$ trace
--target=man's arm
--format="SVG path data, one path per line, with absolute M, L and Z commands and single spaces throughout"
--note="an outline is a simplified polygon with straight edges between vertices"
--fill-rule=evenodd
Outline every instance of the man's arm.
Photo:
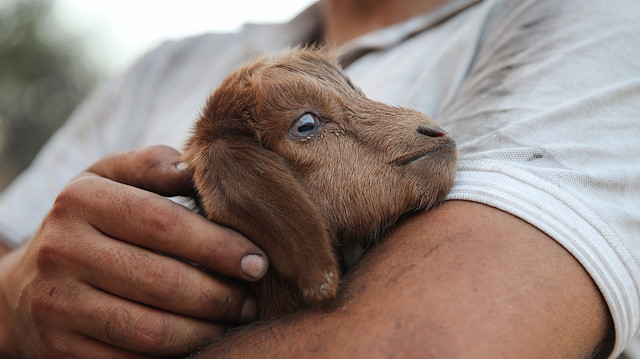
M 226 353 L 233 357 L 322 357 L 519 358 L 588 358 L 613 329 L 607 308 L 599 291 L 581 265 L 556 242 L 531 225 L 509 214 L 487 206 L 470 202 L 450 201 L 429 212 L 412 217 L 366 255 L 345 280 L 339 298 L 329 309 L 311 310 L 253 326 L 230 335 L 196 357 L 218 357 L 212 354 Z

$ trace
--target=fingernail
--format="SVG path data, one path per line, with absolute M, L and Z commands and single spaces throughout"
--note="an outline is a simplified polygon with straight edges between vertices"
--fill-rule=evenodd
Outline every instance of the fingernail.
M 187 170 L 188 168 L 188 166 L 186 162 L 178 162 L 175 166 L 178 171 L 183 172 Z
M 254 319 L 257 315 L 257 304 L 256 300 L 252 298 L 248 298 L 245 302 L 242 308 L 241 313 L 241 318 L 245 320 L 250 320 Z
M 244 257 L 241 261 L 241 268 L 245 275 L 253 279 L 259 279 L 264 273 L 266 265 L 264 258 L 260 255 L 256 254 L 249 254 Z

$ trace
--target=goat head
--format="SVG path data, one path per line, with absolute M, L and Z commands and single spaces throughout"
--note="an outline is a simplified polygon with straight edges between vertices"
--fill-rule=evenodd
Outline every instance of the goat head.
M 296 310 L 306 305 L 320 305 L 336 295 L 345 258 L 337 255 L 344 249 L 372 242 L 407 212 L 431 208 L 442 201 L 453 183 L 457 158 L 455 142 L 430 117 L 413 110 L 391 106 L 370 100 L 352 83 L 332 58 L 315 49 L 292 49 L 272 59 L 259 58 L 228 76 L 209 99 L 186 146 L 184 159 L 194 171 L 194 180 L 203 210 L 211 220 L 234 229 L 258 244 L 268 254 L 270 269 L 265 278 L 253 284 L 262 318 Z

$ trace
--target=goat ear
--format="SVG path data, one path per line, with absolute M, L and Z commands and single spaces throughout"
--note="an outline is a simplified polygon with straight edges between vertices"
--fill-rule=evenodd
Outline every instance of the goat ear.
M 194 170 L 194 180 L 203 206 L 209 219 L 238 231 L 259 245 L 269 256 L 270 269 L 298 286 L 304 299 L 309 303 L 317 304 L 335 296 L 339 279 L 339 267 L 328 232 L 326 223 L 317 205 L 312 201 L 305 188 L 285 161 L 277 154 L 264 148 L 249 136 L 236 136 L 228 139 L 216 139 L 189 144 L 184 157 Z

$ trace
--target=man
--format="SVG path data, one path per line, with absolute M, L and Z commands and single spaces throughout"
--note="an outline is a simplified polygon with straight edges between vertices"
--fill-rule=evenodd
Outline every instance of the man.
M 191 260 L 222 274 L 248 281 L 259 279 L 267 270 L 267 256 L 246 238 L 207 221 L 162 196 L 190 195 L 190 173 L 179 162 L 179 152 L 166 147 L 146 147 L 158 143 L 181 147 L 195 110 L 221 78 L 255 53 L 276 51 L 288 45 L 320 40 L 334 46 L 353 81 L 373 99 L 420 110 L 435 117 L 459 143 L 461 168 L 447 202 L 431 211 L 413 216 L 367 253 L 345 279 L 342 293 L 327 309 L 305 311 L 230 333 L 198 356 L 275 357 L 498 357 L 583 358 L 592 355 L 617 356 L 640 330 L 640 259 L 637 253 L 640 181 L 637 115 L 640 101 L 639 47 L 631 45 L 640 27 L 634 17 L 640 6 L 637 2 L 573 1 L 426 0 L 362 1 L 325 0 L 285 26 L 246 27 L 240 34 L 206 36 L 163 45 L 87 101 L 45 149 L 32 167 L 5 193 L 0 204 L 0 227 L 9 245 L 18 246 L 25 236 L 34 237 L 1 259 L 1 345 L 8 356 L 45 357 L 144 357 L 148 355 L 177 355 L 197 350 L 231 326 L 251 321 L 257 308 L 242 285 L 209 276 L 158 251 Z M 108 153 L 136 146 L 142 150 Z

